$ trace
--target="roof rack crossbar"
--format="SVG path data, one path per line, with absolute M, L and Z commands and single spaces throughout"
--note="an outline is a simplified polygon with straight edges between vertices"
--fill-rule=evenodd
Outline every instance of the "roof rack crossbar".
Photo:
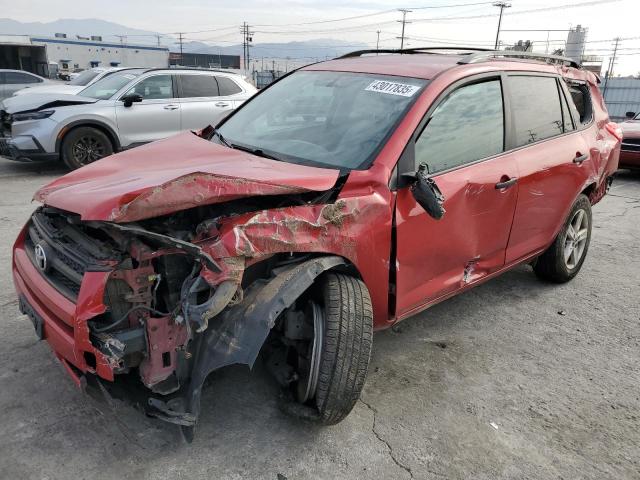
M 434 53 L 438 51 L 468 52 L 464 54 L 470 54 L 473 52 L 488 52 L 492 50 L 480 48 L 458 47 L 453 47 L 447 46 L 445 47 L 422 47 L 402 49 L 367 49 L 350 52 L 337 58 L 341 59 L 359 57 L 368 54 L 376 54 L 380 53 L 385 54 L 404 54 L 427 53 Z
M 543 61 L 550 63 L 555 63 L 580 69 L 582 68 L 580 63 L 571 58 L 557 55 L 529 52 L 522 51 L 494 50 L 492 51 L 486 51 L 473 54 L 460 60 L 457 64 L 472 64 L 487 60 L 491 58 L 498 58 L 500 57 L 529 59 Z
M 421 53 L 436 54 L 440 51 L 449 52 L 458 52 L 465 57 L 459 61 L 458 64 L 472 64 L 498 57 L 528 59 L 542 61 L 564 65 L 576 68 L 582 68 L 579 62 L 571 58 L 555 55 L 521 51 L 497 50 L 468 47 L 422 47 L 403 49 L 369 49 L 350 52 L 337 58 L 341 59 L 359 57 L 368 54 L 417 54 Z

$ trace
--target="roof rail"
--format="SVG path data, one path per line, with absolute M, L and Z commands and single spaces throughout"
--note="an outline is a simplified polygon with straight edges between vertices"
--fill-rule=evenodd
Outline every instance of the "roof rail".
M 191 71 L 210 72 L 230 74 L 238 75 L 235 72 L 223 69 L 214 69 L 203 67 L 202 68 L 198 67 L 183 67 L 174 65 L 169 67 L 154 67 L 146 69 L 145 72 L 157 71 L 166 70 L 182 70 Z
M 489 52 L 493 50 L 480 48 L 460 47 L 453 47 L 448 46 L 444 47 L 422 47 L 403 49 L 367 49 L 350 52 L 339 57 L 336 58 L 341 59 L 359 57 L 368 54 L 377 54 L 381 53 L 388 54 L 417 54 L 421 53 L 434 54 L 438 51 L 467 52 L 463 54 L 470 54 L 473 52 Z
M 548 63 L 554 63 L 576 68 L 582 68 L 580 63 L 570 58 L 562 56 L 522 51 L 496 50 L 491 50 L 472 54 L 460 60 L 457 64 L 471 64 L 481 62 L 491 58 L 499 58 L 499 57 L 528 59 L 542 61 Z

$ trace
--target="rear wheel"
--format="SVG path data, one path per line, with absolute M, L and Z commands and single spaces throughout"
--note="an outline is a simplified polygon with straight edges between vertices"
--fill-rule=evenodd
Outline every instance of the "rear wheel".
M 79 127 L 70 131 L 64 138 L 62 144 L 62 158 L 66 165 L 72 170 L 82 167 L 113 153 L 113 146 L 111 141 L 105 133 L 93 127 Z
M 564 226 L 557 236 L 553 244 L 538 258 L 533 267 L 537 276 L 545 280 L 561 283 L 567 282 L 577 275 L 581 268 L 586 257 L 590 242 L 592 219 L 591 205 L 586 195 L 580 195 L 574 204 Z

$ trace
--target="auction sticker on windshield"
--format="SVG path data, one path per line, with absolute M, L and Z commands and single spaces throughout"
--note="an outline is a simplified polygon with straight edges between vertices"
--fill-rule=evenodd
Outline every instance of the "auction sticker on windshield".
M 368 91 L 372 91 L 376 92 L 409 97 L 413 96 L 421 87 L 408 84 L 379 80 L 375 80 L 364 90 Z

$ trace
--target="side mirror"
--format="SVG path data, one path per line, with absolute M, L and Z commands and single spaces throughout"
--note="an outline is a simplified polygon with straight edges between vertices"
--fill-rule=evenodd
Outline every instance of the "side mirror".
M 419 168 L 414 181 L 410 188 L 413 195 L 417 203 L 432 217 L 437 220 L 441 219 L 446 212 L 443 205 L 445 199 L 433 178 L 428 176 L 428 170 L 426 164 L 422 163 Z
M 633 112 L 629 111 L 628 113 L 627 111 L 625 115 L 627 119 L 632 119 L 636 116 L 636 112 Z
M 134 104 L 132 103 L 142 102 L 143 98 L 140 94 L 139 94 L 133 93 L 135 94 L 130 94 L 125 96 L 121 98 L 121 102 L 122 100 L 124 104 L 124 107 L 130 107 Z

